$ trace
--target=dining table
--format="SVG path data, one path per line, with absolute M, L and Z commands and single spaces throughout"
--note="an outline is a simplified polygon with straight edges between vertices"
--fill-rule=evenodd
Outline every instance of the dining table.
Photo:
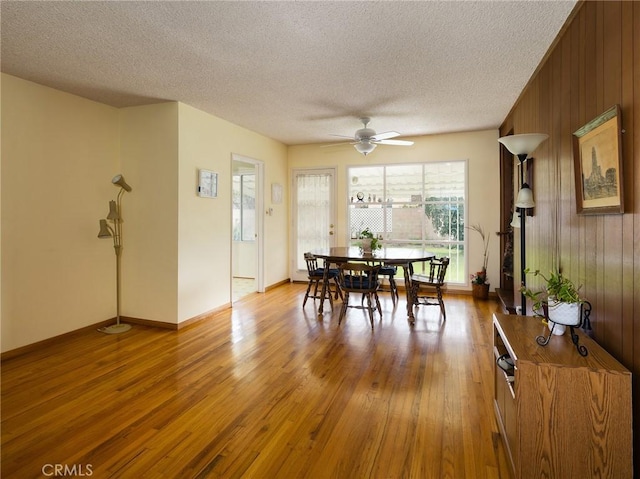
M 413 310 L 413 301 L 411 295 L 411 274 L 413 263 L 431 260 L 436 255 L 424 248 L 416 247 L 384 246 L 371 252 L 366 252 L 361 248 L 356 246 L 323 248 L 312 250 L 311 254 L 324 261 L 324 275 L 321 298 L 318 313 L 319 317 L 323 315 L 324 300 L 328 286 L 330 265 L 334 264 L 339 265 L 351 261 L 402 267 L 404 271 L 405 289 L 406 294 L 408 319 L 412 325 L 415 321 Z

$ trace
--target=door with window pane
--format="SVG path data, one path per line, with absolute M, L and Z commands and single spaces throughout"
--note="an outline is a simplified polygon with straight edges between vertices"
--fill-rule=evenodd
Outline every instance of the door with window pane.
M 304 259 L 304 253 L 319 248 L 327 248 L 335 245 L 335 169 L 316 169 L 312 170 L 293 170 L 293 216 L 294 220 L 293 229 L 293 242 L 295 246 L 292 250 L 292 279 L 303 281 L 307 279 L 306 265 Z

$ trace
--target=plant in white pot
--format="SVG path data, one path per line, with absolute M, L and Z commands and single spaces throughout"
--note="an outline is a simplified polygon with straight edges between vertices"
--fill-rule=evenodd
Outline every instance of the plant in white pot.
M 369 228 L 366 228 L 358 233 L 358 237 L 361 241 L 360 242 L 360 246 L 364 253 L 371 253 L 376 250 L 381 248 L 382 246 L 379 241 L 371 231 Z
M 546 317 L 550 323 L 562 326 L 558 328 L 549 323 L 549 328 L 556 334 L 563 334 L 566 326 L 578 326 L 581 322 L 581 306 L 585 301 L 580 297 L 579 292 L 580 286 L 576 287 L 572 281 L 558 272 L 551 271 L 548 276 L 543 275 L 539 270 L 533 272 L 533 276 L 539 276 L 546 282 L 546 287 L 544 291 L 534 292 L 528 288 L 522 288 L 521 291 L 525 296 L 533 301 L 533 311 L 536 316 Z M 526 269 L 525 274 L 531 273 L 530 269 Z

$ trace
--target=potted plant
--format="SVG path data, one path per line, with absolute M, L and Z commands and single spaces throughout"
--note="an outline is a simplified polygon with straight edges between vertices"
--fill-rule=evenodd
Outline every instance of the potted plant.
M 545 290 L 535 292 L 530 289 L 525 287 L 521 288 L 521 292 L 529 299 L 533 301 L 533 311 L 535 316 L 547 318 L 549 322 L 562 326 L 559 331 L 553 331 L 557 334 L 562 334 L 564 331 L 564 326 L 576 326 L 580 324 L 581 320 L 581 306 L 584 301 L 579 294 L 579 290 L 581 286 L 576 287 L 572 281 L 561 273 L 552 271 L 546 276 L 537 270 L 533 272 L 533 276 L 539 276 L 545 281 L 546 285 Z M 523 273 L 528 274 L 532 272 L 527 268 Z M 554 327 L 551 323 L 550 329 Z
M 371 252 L 381 248 L 382 246 L 380 242 L 371 231 L 368 227 L 363 230 L 359 232 L 358 237 L 361 241 L 360 242 L 360 246 L 365 253 L 371 253 Z
M 484 269 L 471 276 L 472 292 L 472 297 L 479 299 L 487 299 L 489 290 L 490 283 L 487 282 L 486 271 Z
M 483 260 L 482 269 L 475 274 L 471 276 L 472 292 L 472 297 L 480 299 L 487 299 L 490 284 L 487 277 L 488 254 L 488 248 L 490 237 L 486 235 L 482 226 L 478 224 L 467 227 L 467 229 L 477 232 L 481 236 L 484 248 L 483 253 Z

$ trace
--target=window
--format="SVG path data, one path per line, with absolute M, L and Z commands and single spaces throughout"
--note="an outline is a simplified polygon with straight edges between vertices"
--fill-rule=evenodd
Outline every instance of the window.
M 233 210 L 232 214 L 233 222 L 233 241 L 255 241 L 255 174 L 238 174 L 233 176 Z
M 359 232 L 367 227 L 386 244 L 398 247 L 425 247 L 440 257 L 449 256 L 450 263 L 447 273 L 447 281 L 451 283 L 466 283 L 466 273 L 464 226 L 467 182 L 466 171 L 466 161 L 453 161 L 421 164 L 354 167 L 348 168 L 349 194 L 349 215 L 350 235 L 354 244 Z

